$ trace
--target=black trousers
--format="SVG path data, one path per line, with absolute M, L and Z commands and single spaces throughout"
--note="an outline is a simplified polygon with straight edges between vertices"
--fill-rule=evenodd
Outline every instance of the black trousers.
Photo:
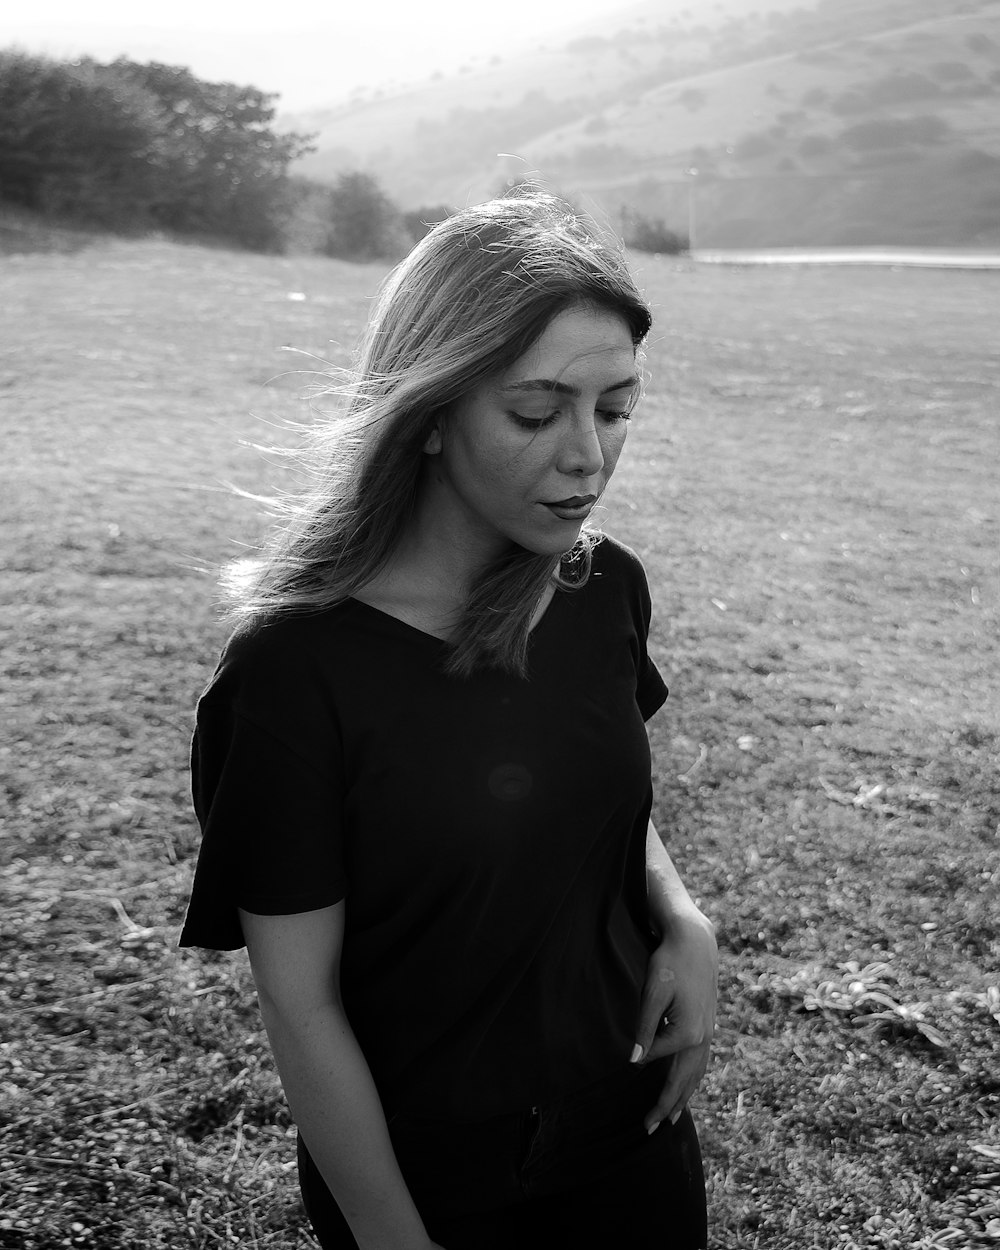
M 518 1114 L 471 1123 L 396 1116 L 389 1124 L 399 1164 L 431 1238 L 447 1250 L 547 1250 L 562 1246 L 616 1250 L 704 1250 L 708 1243 L 704 1178 L 697 1135 L 690 1115 L 685 1111 L 675 1127 L 664 1121 L 653 1135 L 646 1135 L 642 1118 L 655 1102 L 666 1079 L 667 1061 L 640 1068 L 624 1065 L 620 1071 L 580 1091 Z M 305 1207 L 323 1250 L 354 1250 L 357 1243 L 300 1138 L 299 1173 Z

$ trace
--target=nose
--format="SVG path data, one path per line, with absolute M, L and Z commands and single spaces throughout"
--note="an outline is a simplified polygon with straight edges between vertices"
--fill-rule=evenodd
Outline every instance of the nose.
M 605 450 L 601 439 L 596 416 L 581 416 L 567 426 L 565 440 L 561 449 L 559 468 L 561 472 L 584 477 L 592 476 L 600 471 L 605 465 Z

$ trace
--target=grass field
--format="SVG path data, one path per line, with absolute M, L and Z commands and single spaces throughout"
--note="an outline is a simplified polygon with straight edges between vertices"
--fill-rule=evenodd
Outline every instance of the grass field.
M 689 884 L 718 924 L 723 961 L 717 1058 L 696 1103 L 709 1170 L 715 1250 L 868 1247 L 957 1250 L 1000 1243 L 1000 795 L 1000 675 L 996 669 L 1000 276 L 957 271 L 697 268 L 683 261 L 643 260 L 639 275 L 657 309 L 648 392 L 608 502 L 605 526 L 644 555 L 656 606 L 652 646 L 673 693 L 653 728 L 657 819 Z M 285 345 L 343 365 L 381 273 L 326 260 L 255 257 L 148 241 L 2 259 L 0 370 L 3 674 L 0 1115 L 0 1246 L 28 1250 L 178 1250 L 182 1247 L 310 1247 L 296 1193 L 291 1129 L 268 1056 L 243 958 L 175 950 L 196 840 L 184 775 L 193 704 L 222 642 L 212 570 L 261 532 L 253 508 L 225 485 L 266 490 L 284 470 L 240 443 L 281 441 L 273 422 L 305 411 L 295 397 L 302 377 L 263 383 L 310 360 L 280 352 Z

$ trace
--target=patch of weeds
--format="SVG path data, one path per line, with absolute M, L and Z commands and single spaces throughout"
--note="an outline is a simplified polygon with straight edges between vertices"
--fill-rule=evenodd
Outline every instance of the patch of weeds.
M 855 1025 L 872 1026 L 875 1032 L 891 1040 L 911 1042 L 921 1041 L 935 1047 L 947 1046 L 946 1038 L 930 1019 L 931 1004 L 926 1002 L 905 1003 L 897 1001 L 894 971 L 887 964 L 877 963 L 862 967 L 856 962 L 849 962 L 841 966 L 840 975 L 820 980 L 820 972 L 816 967 L 800 969 L 789 977 L 765 973 L 745 985 L 749 999 L 775 997 L 791 1005 L 793 1009 L 842 1018 Z

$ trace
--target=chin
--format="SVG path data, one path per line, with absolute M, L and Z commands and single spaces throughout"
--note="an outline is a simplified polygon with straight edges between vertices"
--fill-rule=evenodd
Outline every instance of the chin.
M 541 556 L 549 556 L 557 560 L 569 552 L 574 547 L 580 536 L 582 526 L 578 526 L 571 535 L 560 535 L 545 539 L 541 538 L 517 544 L 534 554 Z

